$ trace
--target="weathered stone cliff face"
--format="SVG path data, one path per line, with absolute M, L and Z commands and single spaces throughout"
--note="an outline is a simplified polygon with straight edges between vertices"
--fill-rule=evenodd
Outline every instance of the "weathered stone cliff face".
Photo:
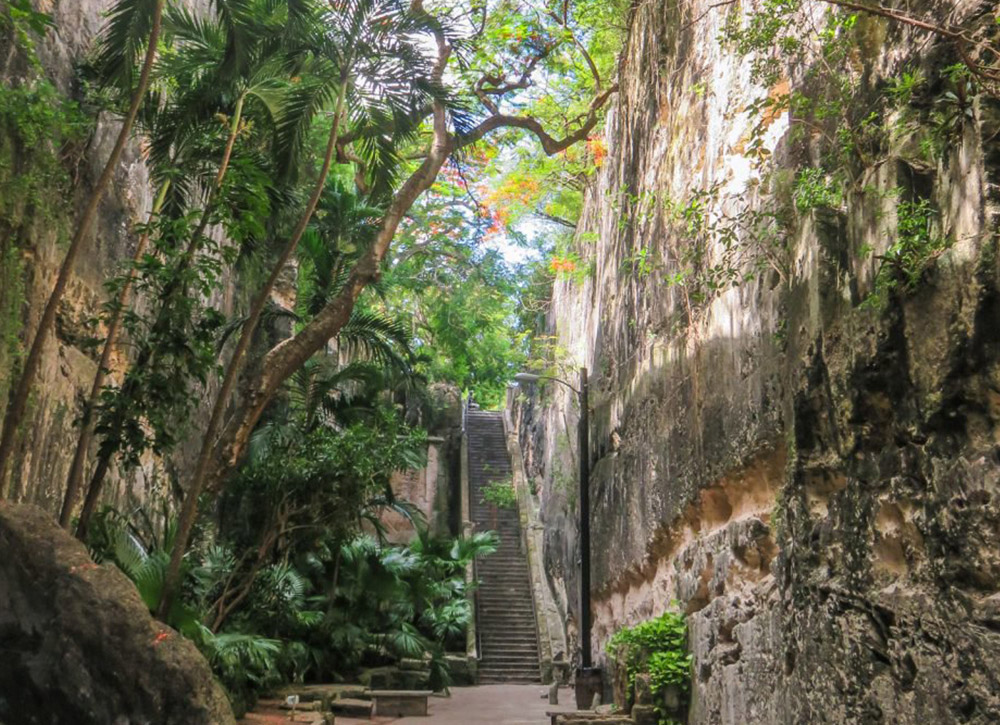
M 981 92 L 934 159 L 915 160 L 915 128 L 888 134 L 874 161 L 856 164 L 842 201 L 793 212 L 781 260 L 699 305 L 691 278 L 682 279 L 696 231 L 670 217 L 697 190 L 713 189 L 707 207 L 731 211 L 816 161 L 824 129 L 802 135 L 786 114 L 751 107 L 756 100 L 798 89 L 817 99 L 835 95 L 806 72 L 817 56 L 784 70 L 776 87 L 762 87 L 751 79 L 749 63 L 717 41 L 726 13 L 707 0 L 678 8 L 674 2 L 640 3 L 632 18 L 621 73 L 622 91 L 607 124 L 609 155 L 589 196 L 578 236 L 577 253 L 595 266 L 586 280 L 558 280 L 547 325 L 564 375 L 585 364 L 593 377 L 592 407 L 595 657 L 616 628 L 659 614 L 675 601 L 688 613 L 694 662 L 691 723 L 984 723 L 1000 721 L 1000 274 L 996 252 L 1000 214 L 1000 102 Z M 567 392 L 556 387 L 518 396 L 517 411 L 527 468 L 540 483 L 548 572 L 567 605 L 570 635 L 575 633 L 578 556 L 574 431 L 579 413 Z M 861 19 L 870 47 L 857 58 L 857 107 L 879 109 L 880 88 L 908 67 L 929 78 L 922 103 L 933 108 L 943 66 L 954 62 L 954 49 L 944 41 L 879 19 Z M 932 233 L 950 241 L 911 290 L 896 286 L 881 303 L 865 303 L 875 288 L 880 259 L 900 238 L 902 199 L 926 199 L 936 211 Z M 994 5 L 966 2 L 921 4 L 929 16 L 993 23 Z M 733 249 L 717 226 L 706 255 L 709 262 L 730 259 Z M 768 178 L 754 161 L 752 138 L 759 138 L 774 160 Z M 825 23 L 819 3 L 816 15 L 803 14 L 803 27 Z M 895 111 L 878 111 L 891 126 Z
M 0 502 L 0 722 L 10 725 L 125 725 L 155 723 L 179 725 L 233 725 L 235 721 L 226 695 L 195 644 L 153 618 L 132 582 L 113 564 L 95 565 L 85 547 L 56 524 L 51 515 L 37 507 Z
M 15 458 L 13 500 L 31 502 L 53 512 L 59 511 L 77 432 L 74 423 L 92 383 L 100 350 L 84 345 L 88 338 L 103 332 L 92 324 L 106 298 L 104 282 L 119 270 L 121 264 L 132 257 L 139 237 L 134 228 L 145 221 L 152 203 L 152 190 L 139 143 L 127 147 L 121 164 L 102 203 L 91 240 L 76 264 L 76 272 L 57 316 L 55 334 L 49 340 Z M 16 277 L 3 277 L 3 283 L 21 288 L 8 294 L 16 304 L 16 320 L 0 320 L 0 330 L 18 330 L 23 343 L 34 332 L 61 263 L 68 234 L 72 232 L 76 211 L 85 203 L 91 185 L 101 173 L 120 128 L 117 118 L 102 115 L 80 155 L 80 166 L 74 170 L 75 194 L 69 209 L 56 215 L 29 206 L 16 220 L 0 219 L 0 232 L 7 236 L 0 250 L 12 245 L 19 262 Z M 40 1 L 34 6 L 51 14 L 54 26 L 36 46 L 43 73 L 65 97 L 80 98 L 77 66 L 91 52 L 113 0 Z M 150 460 L 143 467 L 123 478 L 116 476 L 107 488 L 108 499 L 135 502 L 169 493 L 168 484 L 176 468 L 183 467 L 186 453 L 182 448 L 170 461 Z M 0 42 L 6 64 L 0 68 L 5 77 L 22 78 L 27 69 L 5 37 Z M 0 416 L 7 401 L 11 360 L 0 351 L 0 359 L 7 368 L 0 371 Z M 222 307 L 230 307 L 235 288 L 223 294 Z M 189 4 L 196 8 L 203 0 L 192 0 Z M 124 351 L 115 364 L 124 362 Z

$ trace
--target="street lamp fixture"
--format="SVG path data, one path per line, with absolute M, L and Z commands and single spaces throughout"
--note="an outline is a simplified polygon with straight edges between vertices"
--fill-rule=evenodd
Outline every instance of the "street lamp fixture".
M 514 376 L 514 381 L 520 384 L 534 384 L 543 380 L 550 380 L 566 386 L 578 396 L 580 408 L 579 429 L 579 480 L 581 569 L 580 582 L 580 632 L 581 666 L 576 673 L 576 701 L 578 709 L 589 709 L 593 703 L 594 695 L 602 691 L 602 678 L 600 669 L 593 666 L 591 653 L 592 627 L 591 598 L 591 553 L 589 483 L 590 476 L 588 374 L 587 367 L 582 367 L 580 371 L 580 385 L 579 389 L 564 380 L 555 377 L 522 372 Z

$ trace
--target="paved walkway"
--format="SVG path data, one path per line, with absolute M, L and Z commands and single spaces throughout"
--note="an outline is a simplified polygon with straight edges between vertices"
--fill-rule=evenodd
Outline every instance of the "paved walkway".
M 432 696 L 429 700 L 429 717 L 414 717 L 394 718 L 374 717 L 370 720 L 350 718 L 337 716 L 337 725 L 384 725 L 389 723 L 403 725 L 546 725 L 550 722 L 544 713 L 556 709 L 570 711 L 574 709 L 571 705 L 549 706 L 547 698 L 547 686 L 537 685 L 485 685 L 476 687 L 452 688 L 450 697 Z M 559 694 L 562 700 L 571 701 L 573 694 L 571 688 L 561 688 Z M 279 721 L 250 716 L 244 723 L 270 723 Z M 280 722 L 288 723 L 287 712 Z

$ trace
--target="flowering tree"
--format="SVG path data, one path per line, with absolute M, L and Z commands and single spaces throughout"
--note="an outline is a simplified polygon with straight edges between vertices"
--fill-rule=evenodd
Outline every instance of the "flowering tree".
M 335 112 L 334 123 L 343 123 L 343 129 L 331 136 L 337 161 L 353 166 L 359 192 L 376 195 L 387 193 L 377 183 L 372 150 L 422 119 L 422 132 L 406 153 L 397 182 L 392 185 L 373 241 L 358 258 L 339 291 L 296 334 L 270 349 L 252 374 L 244 376 L 239 396 L 230 400 L 263 305 L 295 247 L 294 237 L 278 260 L 264 288 L 259 290 L 209 419 L 193 480 L 188 485 L 161 611 L 168 611 L 178 582 L 181 560 L 196 516 L 198 499 L 206 486 L 215 493 L 243 457 L 256 424 L 285 381 L 342 330 L 364 289 L 377 278 L 403 221 L 415 204 L 438 180 L 450 159 L 459 157 L 492 135 L 513 137 L 518 131 L 534 137 L 546 155 L 556 155 L 589 138 L 618 85 L 607 82 L 587 46 L 592 40 L 579 27 L 568 2 L 550 6 L 508 0 L 493 4 L 412 1 L 406 13 L 422 20 L 433 51 L 429 84 L 451 92 L 439 93 L 401 118 L 389 115 L 373 133 L 371 123 L 354 124 L 350 113 Z M 340 68 L 341 83 L 354 81 Z M 356 84 L 359 95 L 369 89 Z

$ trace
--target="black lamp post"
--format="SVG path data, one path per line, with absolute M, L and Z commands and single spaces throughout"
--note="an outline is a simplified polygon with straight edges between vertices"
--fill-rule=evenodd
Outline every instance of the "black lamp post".
M 581 570 L 580 579 L 580 632 L 581 664 L 576 673 L 576 702 L 578 710 L 591 708 L 595 694 L 602 691 L 602 677 L 600 669 L 593 667 L 591 649 L 592 616 L 590 595 L 591 587 L 591 543 L 590 539 L 589 462 L 589 388 L 587 367 L 582 367 L 580 371 L 580 389 L 576 388 L 567 382 L 554 377 L 521 372 L 513 377 L 516 382 L 530 384 L 543 380 L 550 380 L 563 384 L 578 395 L 580 407 L 579 429 L 579 481 Z

